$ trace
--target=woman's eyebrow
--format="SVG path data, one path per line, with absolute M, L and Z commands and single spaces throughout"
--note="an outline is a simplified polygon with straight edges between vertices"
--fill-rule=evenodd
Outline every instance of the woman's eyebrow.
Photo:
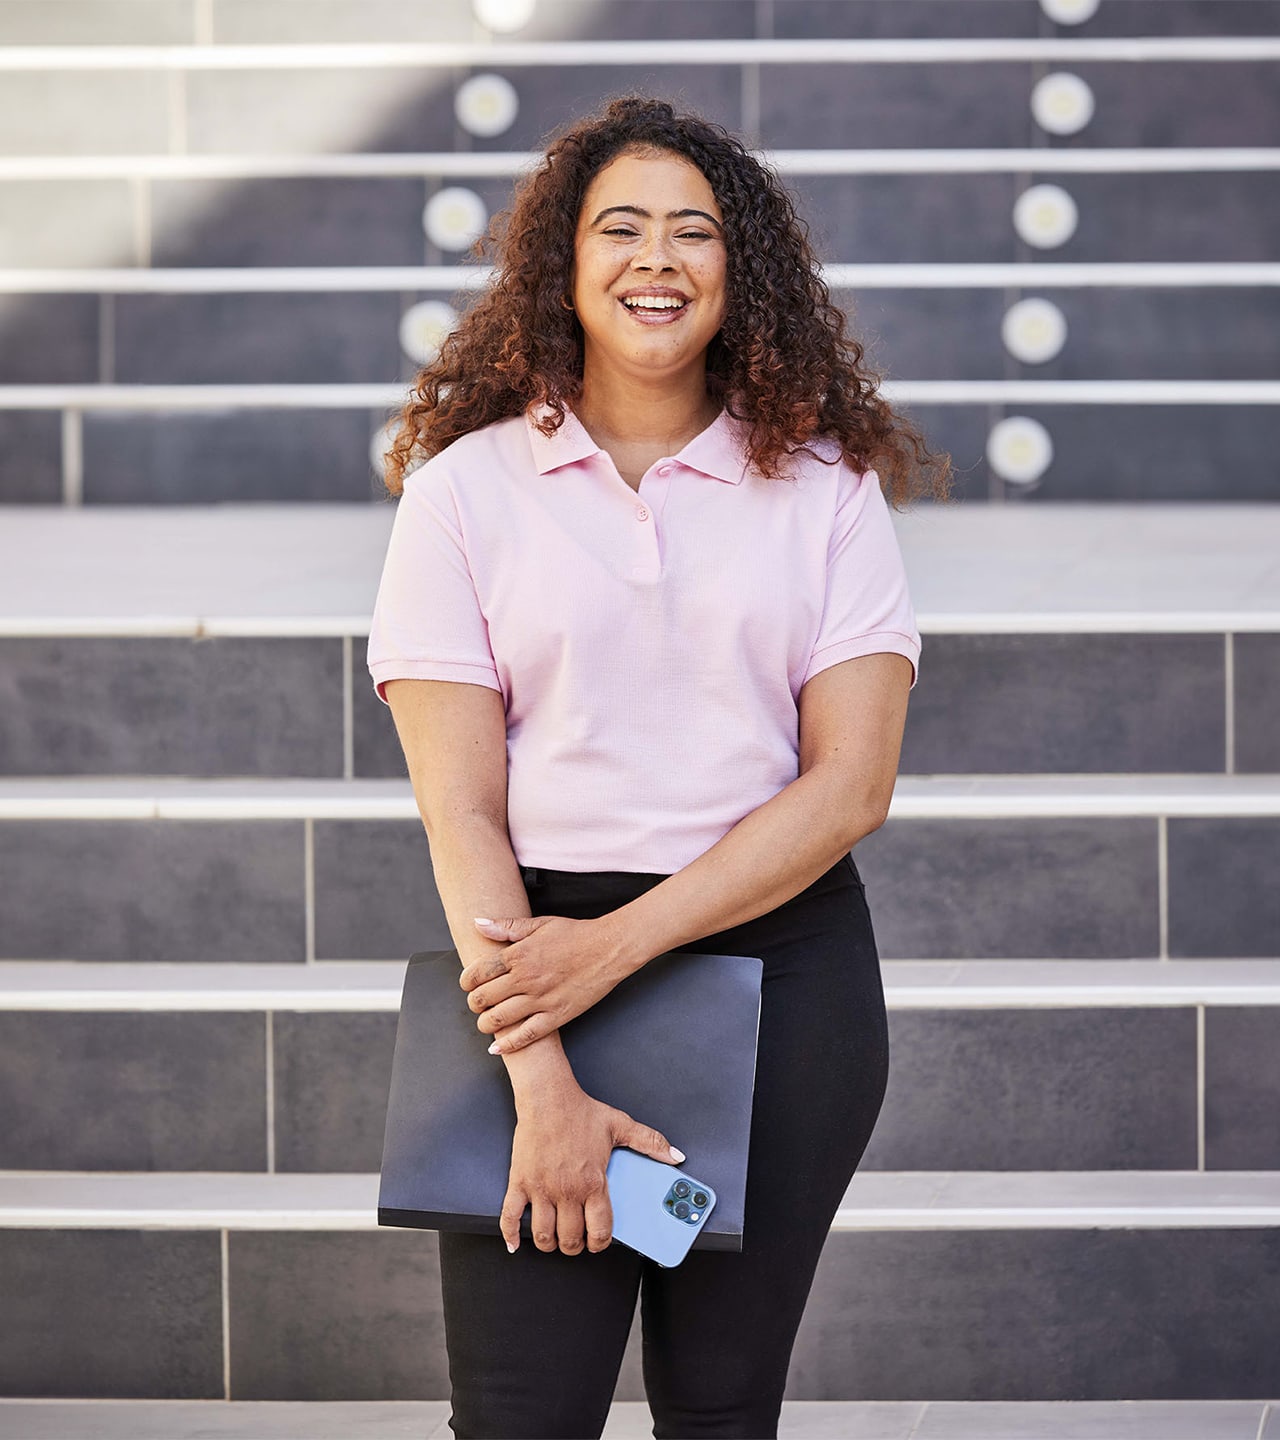
M 604 208 L 592 221 L 592 225 L 598 224 L 607 216 L 617 213 L 628 213 L 645 219 L 652 218 L 651 213 L 641 207 L 633 205 L 618 205 Z M 670 220 L 697 217 L 705 219 L 719 230 L 723 229 L 722 224 L 706 212 L 695 209 L 684 209 L 668 212 L 666 219 Z

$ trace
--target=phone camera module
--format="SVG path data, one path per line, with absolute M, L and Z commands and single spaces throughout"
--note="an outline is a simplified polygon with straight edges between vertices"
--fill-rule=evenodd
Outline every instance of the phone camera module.
M 690 1206 L 686 1201 L 681 1200 L 674 1206 L 674 1213 L 676 1217 L 682 1220 L 687 1219 L 690 1213 Z
M 678 1199 L 686 1199 L 691 1194 L 692 1188 L 689 1183 L 683 1180 L 677 1180 L 673 1186 L 673 1192 Z
M 693 1196 L 693 1204 L 700 1209 L 705 1208 L 708 1203 L 709 1197 L 704 1191 L 697 1191 Z

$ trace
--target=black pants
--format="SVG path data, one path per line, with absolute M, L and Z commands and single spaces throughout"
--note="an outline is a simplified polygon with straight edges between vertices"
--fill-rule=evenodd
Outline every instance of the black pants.
M 664 1269 L 616 1242 L 600 1254 L 541 1252 L 527 1240 L 510 1256 L 500 1236 L 441 1233 L 439 1247 L 453 1409 L 451 1428 L 459 1440 L 599 1437 L 606 1420 L 639 1292 L 641 1301 L 644 1382 L 659 1440 L 706 1436 L 767 1440 L 775 1436 L 792 1347 L 827 1232 L 878 1118 L 887 1078 L 888 1042 L 880 967 L 862 886 L 853 859 L 847 857 L 789 902 L 754 920 L 686 946 L 688 950 L 756 955 L 765 963 L 741 1253 L 694 1249 L 678 1267 Z M 630 901 L 665 877 L 617 872 L 585 874 L 525 869 L 532 913 L 591 919 Z

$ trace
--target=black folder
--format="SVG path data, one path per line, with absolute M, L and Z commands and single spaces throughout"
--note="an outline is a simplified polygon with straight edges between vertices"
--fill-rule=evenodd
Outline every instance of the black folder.
M 741 1251 L 749 1138 L 759 1017 L 762 964 L 759 958 L 676 951 L 654 958 L 559 1032 L 577 1081 L 587 1093 L 656 1128 L 687 1155 L 681 1169 L 712 1186 L 719 1198 L 694 1248 Z M 379 1225 L 496 1234 L 507 1182 L 516 1116 L 504 1060 L 486 1053 L 492 1037 L 479 1031 L 460 984 L 461 959 L 454 950 L 414 954 L 408 962 L 396 1036 L 381 1168 L 378 1216 Z M 527 1209 L 521 1234 L 530 1234 Z

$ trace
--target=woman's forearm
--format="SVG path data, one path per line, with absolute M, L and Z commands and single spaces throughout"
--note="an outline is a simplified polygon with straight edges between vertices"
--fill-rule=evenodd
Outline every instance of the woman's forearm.
M 531 913 L 521 874 L 506 829 L 478 815 L 434 828 L 429 837 L 433 872 L 449 928 L 463 967 L 507 948 L 504 944 L 487 939 L 475 929 L 475 916 L 527 916 Z M 503 1055 L 518 1108 L 528 1095 L 574 1079 L 557 1030 L 525 1048 Z M 465 993 L 459 988 L 459 1005 L 465 1004 Z
M 816 765 L 750 813 L 694 861 L 604 919 L 621 968 L 632 972 L 657 955 L 755 918 L 794 897 L 827 870 L 861 838 L 883 823 L 885 809 L 869 795 L 851 795 L 838 773 Z

